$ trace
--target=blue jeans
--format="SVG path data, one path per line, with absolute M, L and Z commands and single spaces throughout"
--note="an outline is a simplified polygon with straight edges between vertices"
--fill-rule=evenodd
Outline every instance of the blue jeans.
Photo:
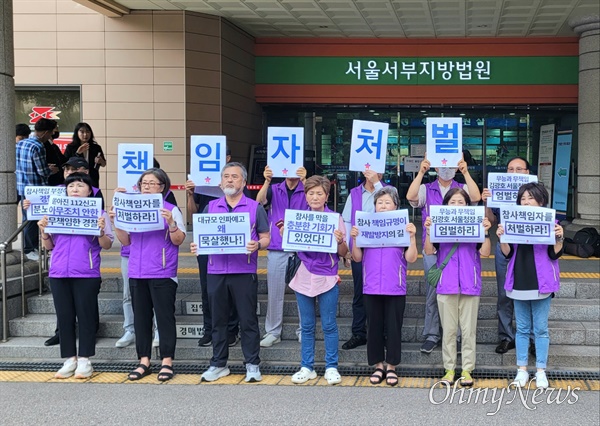
M 301 367 L 305 367 L 310 370 L 314 370 L 315 338 L 316 321 L 315 304 L 318 299 L 325 346 L 325 358 L 326 368 L 338 368 L 338 346 L 339 338 L 336 318 L 339 290 L 338 285 L 335 285 L 332 289 L 315 297 L 309 297 L 296 292 L 297 301 L 300 314 L 301 328 Z
M 549 348 L 548 319 L 552 296 L 547 298 L 539 300 L 514 300 L 514 310 L 516 322 L 516 357 L 518 366 L 528 366 L 528 360 L 529 339 L 532 329 L 535 337 L 536 357 L 536 368 L 541 369 L 545 369 L 547 364 Z

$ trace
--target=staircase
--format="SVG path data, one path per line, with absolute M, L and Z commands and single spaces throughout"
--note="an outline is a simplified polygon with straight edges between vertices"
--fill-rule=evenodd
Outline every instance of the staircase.
M 551 342 L 548 366 L 549 370 L 598 372 L 600 353 L 600 286 L 596 279 L 563 280 L 560 291 L 552 302 L 549 325 Z M 24 318 L 16 318 L 10 321 L 10 341 L 0 345 L 0 362 L 60 361 L 59 346 L 45 347 L 42 343 L 55 332 L 56 320 L 51 293 L 28 298 L 28 315 Z M 179 339 L 177 343 L 176 358 L 178 362 L 207 364 L 212 354 L 212 347 L 198 347 L 197 342 L 202 322 L 198 275 L 191 272 L 180 275 L 176 309 Z M 104 279 L 99 299 L 100 318 L 95 362 L 135 362 L 136 356 L 134 344 L 127 348 L 115 348 L 115 343 L 122 334 L 122 279 L 115 272 Z M 442 358 L 439 346 L 430 356 L 419 352 L 423 322 L 426 284 L 422 277 L 409 276 L 407 300 L 403 330 L 402 365 L 408 368 L 442 368 Z M 477 369 L 515 369 L 515 350 L 501 356 L 494 351 L 497 344 L 496 289 L 495 278 L 484 278 L 477 331 Z M 261 348 L 260 356 L 263 363 L 275 366 L 298 366 L 300 358 L 299 345 L 295 333 L 298 323 L 295 297 L 289 289 L 285 297 L 282 342 L 270 348 Z M 346 352 L 340 345 L 351 336 L 352 308 L 352 283 L 350 275 L 344 275 L 340 288 L 338 319 L 340 342 L 339 361 L 342 366 L 367 366 L 366 345 Z M 259 323 L 263 335 L 267 300 L 266 275 L 259 275 Z M 324 359 L 323 335 L 317 323 L 316 361 L 322 363 Z M 243 359 L 240 343 L 230 349 L 230 364 L 240 364 Z M 421 260 L 414 264 L 413 269 L 421 268 Z

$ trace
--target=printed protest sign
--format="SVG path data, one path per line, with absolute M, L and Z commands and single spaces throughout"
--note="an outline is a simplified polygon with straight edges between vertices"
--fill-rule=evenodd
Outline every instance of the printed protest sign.
M 430 241 L 433 243 L 466 242 L 479 243 L 484 242 L 485 237 L 485 233 L 482 222 L 485 216 L 485 208 L 482 206 L 430 206 L 430 216 L 432 223 L 430 230 Z
M 384 173 L 386 160 L 389 123 L 376 122 L 359 120 L 353 120 L 349 170 L 352 171 L 359 171 L 372 170 L 380 173 Z
M 408 247 L 410 244 L 410 236 L 406 230 L 406 226 L 409 222 L 408 213 L 406 209 L 386 212 L 370 213 L 359 211 L 356 212 L 356 225 L 360 231 L 356 241 L 357 247 Z
M 24 195 L 27 200 L 32 202 L 27 210 L 27 220 L 39 220 L 48 214 L 49 200 L 52 195 L 66 196 L 66 188 L 63 186 L 26 186 Z
M 458 162 L 462 159 L 462 118 L 427 117 L 426 122 L 426 150 L 427 158 L 430 162 L 432 168 L 441 167 L 457 167 Z
M 504 233 L 500 239 L 500 243 L 535 244 L 540 244 L 555 245 L 555 210 L 541 207 L 523 206 L 515 206 L 502 207 L 500 211 L 500 221 L 504 228 Z
M 191 136 L 190 163 L 190 178 L 197 186 L 218 187 L 221 181 L 221 171 L 226 162 L 226 136 L 193 135 Z
M 140 144 L 118 143 L 117 178 L 117 185 L 125 190 L 129 193 L 139 192 L 139 188 L 137 187 L 137 183 L 141 175 L 147 170 L 153 166 L 153 158 L 154 146 L 151 144 Z
M 304 159 L 304 128 L 300 127 L 268 127 L 267 144 L 268 151 L 267 156 L 267 163 L 273 172 L 273 177 L 297 177 L 296 173 L 298 168 L 303 167 Z
M 337 242 L 334 236 L 334 232 L 339 226 L 339 213 L 334 213 L 318 212 L 298 210 L 286 209 L 284 219 L 284 231 L 282 244 L 282 248 L 286 251 L 308 251 L 317 252 L 336 253 L 338 248 Z
M 516 205 L 517 195 L 520 187 L 525 184 L 531 182 L 537 182 L 538 180 L 536 175 L 532 175 L 513 173 L 488 173 L 488 188 L 490 189 L 491 195 L 486 202 L 487 207 L 494 208 Z
M 45 229 L 45 233 L 56 234 L 70 234 L 99 236 L 101 232 L 98 224 L 98 220 L 102 214 L 102 200 L 98 198 L 71 197 L 54 195 L 50 197 L 48 205 L 48 224 Z
M 204 214 L 193 214 L 193 223 L 194 241 L 197 246 L 197 254 L 244 254 L 248 253 L 246 246 L 251 240 L 251 229 L 249 213 L 204 213 Z
M 164 206 L 162 194 L 130 194 L 115 192 L 113 199 L 113 207 L 116 214 L 114 224 L 116 228 L 129 232 L 140 232 L 156 230 L 161 230 L 165 228 L 164 218 L 161 215 L 160 209 Z

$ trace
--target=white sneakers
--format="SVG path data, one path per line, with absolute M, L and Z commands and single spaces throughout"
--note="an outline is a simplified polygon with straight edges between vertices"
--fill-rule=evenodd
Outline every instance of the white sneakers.
M 546 389 L 549 387 L 549 383 L 546 374 L 544 370 L 536 372 L 535 378 L 536 382 L 536 387 L 539 389 Z
M 516 386 L 518 386 L 524 388 L 526 387 L 529 380 L 529 374 L 527 370 L 519 369 L 517 370 L 517 374 L 511 385 Z
M 135 342 L 135 334 L 129 331 L 126 331 L 122 337 L 115 343 L 115 347 L 122 348 L 126 347 L 130 345 Z
M 324 377 L 327 381 L 329 385 L 333 385 L 338 384 L 341 382 L 341 377 L 337 369 L 338 368 L 327 368 Z
M 228 367 L 220 367 L 212 366 L 201 375 L 201 381 L 213 382 L 221 378 L 229 375 L 230 371 Z
M 25 257 L 30 260 L 33 261 L 39 261 L 39 251 L 36 249 L 34 249 L 34 250 L 30 252 L 25 254 Z
M 269 347 L 273 346 L 273 345 L 281 342 L 281 338 L 279 337 L 275 337 L 274 335 L 270 334 L 266 334 L 264 338 L 260 341 L 260 347 Z
M 70 377 L 74 375 L 76 379 L 83 379 L 91 377 L 93 373 L 93 368 L 91 363 L 88 358 L 82 358 L 78 360 L 74 357 L 66 360 L 63 365 L 58 371 L 55 375 L 55 378 L 60 379 L 65 379 Z
M 245 382 L 258 382 L 262 380 L 262 376 L 258 365 L 250 364 L 246 364 L 247 373 L 245 378 Z
M 291 381 L 296 384 L 301 384 L 306 382 L 309 380 L 313 380 L 317 378 L 317 374 L 315 370 L 311 370 L 305 367 L 302 367 L 299 371 L 292 376 Z

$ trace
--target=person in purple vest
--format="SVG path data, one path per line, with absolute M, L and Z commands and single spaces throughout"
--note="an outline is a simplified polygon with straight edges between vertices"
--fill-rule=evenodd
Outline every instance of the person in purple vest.
M 554 227 L 556 239 L 554 245 L 528 244 L 514 244 L 500 243 L 502 254 L 509 259 L 505 284 L 506 296 L 513 299 L 516 324 L 516 362 L 518 367 L 517 374 L 513 382 L 515 386 L 525 387 L 530 378 L 527 370 L 528 360 L 528 349 L 530 342 L 530 335 L 533 331 L 535 336 L 536 358 L 536 388 L 545 390 L 549 385 L 545 370 L 547 366 L 549 347 L 548 321 L 551 302 L 555 292 L 560 291 L 560 272 L 558 260 L 563 252 L 564 230 L 558 223 Z M 547 207 L 549 200 L 549 193 L 541 183 L 529 183 L 520 187 L 517 197 L 517 204 L 522 206 Z M 496 234 L 500 238 L 504 233 L 503 225 L 499 223 Z
M 316 379 L 317 374 L 314 368 L 316 317 L 315 308 L 318 301 L 325 346 L 325 372 L 324 377 L 330 385 L 341 383 L 341 377 L 338 371 L 338 349 L 339 337 L 336 316 L 338 306 L 339 284 L 338 270 L 339 258 L 346 256 L 349 250 L 345 241 L 346 231 L 343 219 L 340 216 L 338 229 L 334 231 L 334 237 L 337 242 L 337 254 L 317 252 L 298 252 L 301 263 L 295 275 L 289 283 L 290 288 L 295 291 L 300 315 L 301 331 L 301 369 L 291 377 L 291 382 L 298 384 Z M 305 181 L 304 188 L 306 199 L 311 211 L 318 212 L 331 212 L 326 205 L 328 198 L 331 184 L 327 178 L 315 175 Z M 280 229 L 280 236 L 284 231 L 284 225 Z
M 229 355 L 228 336 L 228 324 L 230 313 L 230 303 L 234 303 L 238 313 L 241 333 L 241 346 L 246 367 L 245 382 L 255 382 L 263 380 L 259 369 L 260 333 L 257 312 L 258 287 L 257 278 L 258 251 L 270 244 L 270 235 L 267 215 L 261 204 L 243 195 L 243 190 L 247 180 L 247 171 L 241 163 L 231 162 L 225 165 L 221 172 L 221 187 L 225 196 L 209 202 L 203 213 L 248 213 L 250 217 L 251 239 L 245 247 L 250 254 L 210 254 L 208 260 L 207 288 L 212 318 L 212 339 L 213 353 L 209 369 L 202 374 L 201 380 L 211 382 L 231 374 L 227 364 Z M 191 248 L 192 253 L 196 253 L 197 247 L 193 242 Z
M 450 189 L 461 188 L 468 194 L 473 204 L 477 204 L 481 198 L 478 186 L 469 173 L 467 163 L 463 160 L 458 162 L 458 170 L 463 176 L 466 184 L 460 184 L 454 180 L 457 168 L 436 168 L 437 178 L 433 183 L 422 184 L 423 176 L 429 172 L 431 166 L 425 155 L 417 175 L 409 187 L 405 197 L 414 208 L 420 208 L 423 226 L 422 231 L 422 242 L 424 247 L 426 234 L 424 223 L 429 214 L 429 208 L 433 205 L 441 205 L 444 198 Z M 426 296 L 424 327 L 422 335 L 426 338 L 420 349 L 421 353 L 429 354 L 439 345 L 441 333 L 440 328 L 440 320 L 436 298 L 435 288 L 427 285 Z M 426 277 L 430 268 L 436 264 L 437 258 L 435 254 L 427 254 L 423 252 L 424 273 Z
M 50 263 L 49 280 L 59 325 L 61 357 L 68 358 L 54 378 L 64 379 L 75 375 L 75 378 L 88 378 L 94 372 L 89 357 L 95 356 L 96 322 L 98 315 L 98 295 L 101 283 L 100 268 L 100 251 L 110 249 L 114 239 L 110 222 L 104 210 L 97 223 L 100 229 L 100 236 L 51 234 L 45 232 L 48 221 L 47 215 L 37 223 L 42 233 L 42 242 L 46 250 L 52 250 L 52 262 Z M 90 197 L 92 192 L 92 182 L 88 174 L 76 173 L 68 177 L 65 181 L 67 197 Z M 79 337 L 79 351 L 76 346 L 76 337 Z M 76 321 L 78 325 L 78 336 L 76 336 Z
M 408 223 L 405 228 L 410 237 L 410 247 L 359 248 L 356 244 L 356 239 L 359 235 L 359 229 L 354 225 L 351 230 L 352 244 L 352 259 L 357 262 L 362 262 L 364 274 L 363 293 L 366 307 L 368 332 L 367 351 L 368 365 L 375 365 L 375 371 L 370 379 L 371 384 L 376 385 L 380 383 L 385 379 L 387 384 L 394 387 L 399 383 L 395 367 L 401 362 L 401 338 L 406 298 L 406 288 L 407 262 L 413 263 L 417 260 L 418 254 L 416 243 L 416 228 L 413 223 Z M 395 187 L 387 186 L 374 193 L 375 212 L 383 212 L 397 210 L 400 204 L 399 196 Z
M 363 173 L 365 179 L 364 183 L 352 189 L 346 201 L 342 214 L 346 228 L 349 231 L 355 224 L 355 217 L 356 211 L 374 212 L 374 196 L 375 192 L 383 187 L 381 181 L 383 174 L 377 173 L 371 170 L 365 170 Z M 366 313 L 363 298 L 363 268 L 361 263 L 351 260 L 351 267 L 354 287 L 353 291 L 352 312 L 352 337 L 342 345 L 342 349 L 349 350 L 367 344 Z M 349 239 L 350 249 L 352 249 L 352 239 Z
M 286 286 L 285 281 L 285 273 L 288 260 L 292 253 L 284 252 L 282 248 L 282 240 L 278 226 L 284 219 L 286 209 L 307 210 L 308 206 L 304 192 L 304 182 L 306 178 L 306 170 L 303 166 L 297 169 L 297 177 L 288 177 L 282 182 L 271 185 L 271 181 L 273 173 L 271 169 L 267 164 L 263 173 L 265 181 L 263 186 L 257 195 L 256 200 L 267 208 L 271 235 L 271 241 L 268 248 L 267 261 L 267 277 L 268 299 L 265 327 L 266 333 L 260 343 L 260 347 L 269 347 L 280 342 L 283 323 L 283 316 L 284 298 Z M 299 342 L 301 341 L 300 326 L 296 331 Z
M 483 243 L 431 243 L 430 236 L 431 218 L 427 217 L 425 222 L 426 236 L 424 248 L 426 255 L 437 254 L 437 268 L 443 263 L 455 245 L 455 249 L 443 271 L 436 288 L 438 308 L 443 330 L 442 353 L 445 374 L 441 381 L 450 385 L 454 384 L 457 355 L 457 329 L 460 325 L 462 336 L 462 371 L 460 381 L 461 386 L 473 386 L 473 380 L 471 374 L 475 367 L 476 357 L 476 334 L 478 311 L 482 285 L 481 276 L 481 263 L 480 256 L 490 256 L 491 246 L 488 230 L 491 226 L 489 219 L 483 217 L 483 227 L 485 231 L 485 238 Z M 454 188 L 449 190 L 443 200 L 443 205 L 456 206 L 467 206 L 471 204 L 471 200 L 468 194 L 462 188 Z
M 182 214 L 179 208 L 165 200 L 161 213 L 164 225 L 162 230 L 129 233 L 116 228 L 116 235 L 123 246 L 130 246 L 128 265 L 128 275 L 134 315 L 134 325 L 136 349 L 140 364 L 128 375 L 129 380 L 135 381 L 151 374 L 150 366 L 153 338 L 153 316 L 156 315 L 158 331 L 160 335 L 159 348 L 162 363 L 157 379 L 164 382 L 173 378 L 174 374 L 172 363 L 175 354 L 176 338 L 175 304 L 177 288 L 178 251 L 186 236 Z M 153 168 L 144 172 L 140 177 L 137 184 L 143 194 L 162 194 L 164 199 L 170 190 L 171 183 L 169 177 L 162 169 Z M 115 212 L 111 210 L 110 217 L 114 220 Z M 115 190 L 122 192 L 122 187 Z

